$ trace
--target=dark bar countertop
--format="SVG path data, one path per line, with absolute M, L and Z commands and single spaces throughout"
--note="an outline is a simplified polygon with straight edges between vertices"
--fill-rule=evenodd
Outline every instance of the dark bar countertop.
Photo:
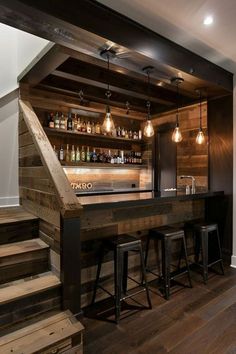
M 113 208 L 128 207 L 154 204 L 171 201 L 182 201 L 202 199 L 224 195 L 223 191 L 210 191 L 198 192 L 194 194 L 189 194 L 187 195 L 183 193 L 174 191 L 175 192 L 165 192 L 161 195 L 158 193 L 151 191 L 145 192 L 147 191 L 128 193 L 120 193 L 93 195 L 77 195 L 78 200 L 83 207 L 87 210 L 91 210 Z

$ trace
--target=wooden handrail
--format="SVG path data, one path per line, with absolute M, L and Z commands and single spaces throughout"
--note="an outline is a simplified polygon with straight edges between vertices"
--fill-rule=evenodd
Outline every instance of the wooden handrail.
M 78 217 L 81 213 L 83 209 L 70 185 L 70 184 L 62 168 L 60 163 L 57 158 L 44 130 L 40 122 L 31 105 L 28 101 L 19 100 L 20 108 L 23 114 L 24 120 L 27 126 L 29 132 L 31 136 L 42 161 L 43 165 L 50 177 L 53 184 L 60 208 L 61 215 L 65 218 Z

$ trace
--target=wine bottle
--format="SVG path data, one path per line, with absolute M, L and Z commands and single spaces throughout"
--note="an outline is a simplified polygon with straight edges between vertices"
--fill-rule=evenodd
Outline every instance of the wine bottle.
M 72 130 L 72 120 L 71 113 L 68 114 L 67 126 L 67 130 Z
M 54 120 L 52 111 L 48 116 L 48 126 L 51 128 L 55 128 Z
M 64 153 L 63 146 L 61 145 L 59 153 L 59 159 L 60 161 L 64 161 Z
M 87 163 L 88 162 L 90 162 L 90 158 L 91 158 L 90 154 L 90 150 L 88 145 L 87 149 L 86 158 Z
M 86 161 L 86 152 L 85 154 L 84 146 L 82 146 L 81 153 L 81 161 L 84 162 Z
M 74 145 L 72 145 L 71 156 L 71 162 L 75 162 L 75 152 Z

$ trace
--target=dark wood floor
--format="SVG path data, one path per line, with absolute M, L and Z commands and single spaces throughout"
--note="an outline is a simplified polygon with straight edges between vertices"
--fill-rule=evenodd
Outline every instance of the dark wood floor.
M 95 308 L 93 312 L 89 311 L 83 321 L 86 328 L 84 354 L 156 354 L 160 353 L 183 354 L 236 354 L 236 270 L 227 266 L 225 276 L 210 273 L 210 278 L 207 285 L 203 284 L 199 274 L 193 273 L 194 285 L 193 289 L 187 288 L 173 287 L 174 292 L 169 301 L 163 300 L 154 283 L 151 284 L 151 294 L 153 309 L 138 311 L 125 306 L 119 326 L 112 323 L 113 315 L 109 316 L 109 311 L 105 312 L 109 307 L 107 301 L 102 306 Z M 145 297 L 143 293 L 138 300 L 144 304 Z M 106 320 L 102 318 L 107 315 Z M 133 302 L 134 306 L 138 304 Z

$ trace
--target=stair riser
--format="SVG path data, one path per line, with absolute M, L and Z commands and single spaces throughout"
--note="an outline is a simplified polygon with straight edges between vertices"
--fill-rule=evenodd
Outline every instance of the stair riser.
M 9 243 L 22 241 L 31 239 L 36 238 L 38 237 L 39 233 L 38 228 L 39 230 L 39 224 L 38 220 L 28 220 L 30 221 L 25 221 L 0 225 L 0 245 Z
M 42 249 L 44 250 L 39 250 L 21 254 L 11 256 L 2 258 L 0 258 L 0 284 L 6 283 L 15 280 L 25 277 L 38 274 L 45 272 L 49 270 L 49 249 Z
M 7 304 L 0 306 L 0 330 L 9 326 L 26 320 L 34 316 L 53 310 L 60 309 L 61 305 L 61 291 L 60 286 L 50 289 L 46 290 L 34 295 L 28 296 L 25 298 L 13 301 Z

